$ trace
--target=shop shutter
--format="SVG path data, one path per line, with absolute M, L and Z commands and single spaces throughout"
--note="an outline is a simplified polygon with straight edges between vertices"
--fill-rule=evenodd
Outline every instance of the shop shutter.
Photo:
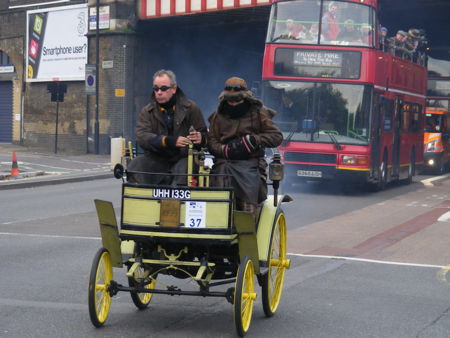
M 12 118 L 13 114 L 12 109 L 12 82 L 9 81 L 5 82 L 0 82 L 0 142 L 12 142 Z

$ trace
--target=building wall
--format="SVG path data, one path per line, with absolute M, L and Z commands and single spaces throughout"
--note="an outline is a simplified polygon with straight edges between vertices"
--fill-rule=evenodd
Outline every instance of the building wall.
M 56 148 L 60 153 L 77 153 L 96 152 L 95 142 L 96 101 L 94 96 L 85 96 L 85 81 L 68 81 L 64 102 L 58 103 L 58 110 L 56 102 L 51 102 L 47 88 L 48 82 L 38 82 L 26 83 L 24 75 L 24 55 L 26 48 L 26 11 L 36 7 L 9 8 L 8 6 L 18 6 L 44 2 L 30 0 L 1 1 L 0 6 L 0 50 L 8 54 L 16 70 L 14 74 L 0 74 L 0 81 L 13 81 L 13 142 L 52 151 Z M 135 9 L 135 2 L 131 0 L 112 1 L 105 0 L 100 3 L 110 5 L 110 29 L 100 31 L 100 69 L 98 77 L 99 85 L 99 107 L 98 111 L 99 131 L 99 153 L 110 153 L 110 138 L 120 136 L 129 137 L 133 131 L 132 124 L 135 114 L 132 100 L 134 87 L 131 75 L 134 63 L 135 36 L 133 26 L 136 22 Z M 95 31 L 89 31 L 88 36 L 89 52 L 88 63 L 95 64 L 96 58 Z M 113 61 L 113 68 L 102 68 L 102 61 Z M 125 97 L 116 97 L 116 89 L 125 89 Z M 71 1 L 60 5 L 69 5 L 82 3 L 86 1 Z M 56 118 L 58 112 L 58 133 L 56 138 Z M 90 1 L 87 5 L 94 6 L 96 1 Z
M 21 33 L 24 18 L 24 14 L 19 11 L 2 11 L 0 6 L 0 50 L 7 54 L 10 58 L 11 62 L 14 66 L 15 72 L 10 74 L 0 74 L 0 81 L 12 81 L 13 87 L 13 109 L 12 138 L 14 143 L 19 143 L 21 139 L 21 124 L 22 112 L 21 108 L 22 96 L 23 62 L 24 37 Z
M 127 139 L 132 138 L 133 130 L 133 118 L 135 111 L 133 103 L 134 91 L 134 84 L 132 72 L 135 66 L 134 61 L 136 38 L 133 33 L 108 33 L 104 35 L 99 39 L 100 52 L 100 66 L 98 79 L 99 83 L 99 104 L 98 115 L 101 153 L 105 153 L 109 152 L 110 138 L 121 136 Z M 95 152 L 94 137 L 96 114 L 95 96 L 89 96 L 87 106 L 89 125 L 88 133 L 89 137 L 88 147 L 90 152 Z M 96 53 L 96 49 L 95 36 L 90 36 L 89 41 L 89 63 L 95 63 Z M 126 96 L 120 96 L 122 93 L 116 93 L 117 90 L 124 90 Z

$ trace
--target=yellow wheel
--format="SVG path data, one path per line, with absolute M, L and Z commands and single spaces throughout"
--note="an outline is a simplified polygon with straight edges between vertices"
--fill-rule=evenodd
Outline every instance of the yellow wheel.
M 146 309 L 152 298 L 153 294 L 151 293 L 143 293 L 131 292 L 131 297 L 133 302 L 139 310 Z M 141 284 L 143 278 L 145 278 L 145 270 L 143 267 L 139 267 L 135 272 L 133 277 L 128 278 L 129 286 L 131 287 L 135 287 Z M 155 288 L 156 280 L 152 279 L 150 283 L 148 283 L 148 278 L 145 282 L 149 284 L 146 284 L 145 283 L 145 288 L 150 290 Z
M 277 216 L 270 245 L 270 249 L 267 273 L 263 276 L 262 291 L 262 299 L 263 309 L 266 316 L 269 317 L 273 316 L 278 307 L 281 297 L 285 273 L 285 269 L 289 267 L 289 260 L 286 259 L 286 223 L 284 213 L 280 212 Z
M 251 322 L 253 306 L 253 303 L 256 299 L 256 294 L 254 288 L 254 271 L 253 264 L 249 257 L 245 256 L 238 269 L 237 277 L 235 285 L 234 302 L 234 320 L 238 335 L 242 337 L 245 335 L 249 328 Z
M 109 312 L 111 301 L 111 297 L 108 288 L 112 279 L 112 268 L 111 257 L 107 249 L 101 248 L 94 258 L 91 270 L 89 282 L 89 293 L 88 298 L 90 318 L 94 326 L 101 327 L 107 319 Z

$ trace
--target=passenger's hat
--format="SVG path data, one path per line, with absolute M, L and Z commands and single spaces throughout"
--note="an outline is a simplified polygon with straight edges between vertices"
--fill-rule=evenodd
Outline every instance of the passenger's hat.
M 398 30 L 397 33 L 398 34 L 399 34 L 405 37 L 407 36 L 407 33 L 406 32 L 402 30 Z
M 385 27 L 381 27 L 381 29 L 380 30 L 384 32 L 387 32 L 389 30 Z
M 411 28 L 410 30 L 409 28 L 408 35 L 411 36 L 411 37 L 416 39 L 420 38 L 420 31 L 417 29 Z
M 248 88 L 246 81 L 244 79 L 237 77 L 231 77 L 225 81 L 224 85 L 224 89 L 218 98 L 221 100 L 223 99 L 233 101 L 239 101 L 247 97 L 252 96 L 252 92 Z

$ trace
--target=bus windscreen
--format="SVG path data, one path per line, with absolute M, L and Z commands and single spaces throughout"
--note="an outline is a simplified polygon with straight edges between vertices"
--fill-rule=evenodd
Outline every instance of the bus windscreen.
M 263 81 L 263 95 L 265 99 L 265 104 L 277 112 L 274 119 L 283 133 L 284 137 L 294 141 L 321 142 L 330 143 L 330 133 L 339 144 L 368 144 L 370 133 L 370 118 L 371 114 L 372 90 L 370 86 L 363 85 L 284 81 Z

